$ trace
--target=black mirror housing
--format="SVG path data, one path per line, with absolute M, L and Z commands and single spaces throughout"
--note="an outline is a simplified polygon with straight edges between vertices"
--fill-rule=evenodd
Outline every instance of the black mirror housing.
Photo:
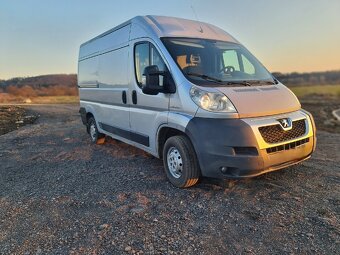
M 142 88 L 143 93 L 146 94 L 152 95 L 156 95 L 159 93 L 170 93 L 172 94 L 176 92 L 176 86 L 170 72 L 166 71 L 159 71 L 158 66 L 154 65 L 150 65 L 152 66 L 149 66 L 144 69 L 144 74 L 142 75 L 146 76 L 146 83 Z M 163 86 L 160 86 L 159 75 L 163 76 Z
M 159 71 L 158 67 L 156 65 L 152 65 L 147 67 L 144 70 L 144 74 L 142 74 L 146 76 L 146 83 L 143 87 L 142 89 L 143 93 L 151 95 L 156 95 L 161 92 L 164 92 L 164 90 L 163 86 L 160 86 L 159 81 L 159 75 L 163 75 L 166 73 L 162 71 Z
M 142 92 L 145 94 L 152 95 L 156 95 L 161 92 L 163 92 L 163 88 L 159 87 L 161 86 L 157 87 L 144 86 L 142 89 Z
M 146 77 L 146 84 L 154 86 L 159 86 L 159 75 L 164 72 L 159 72 L 158 66 L 156 65 L 153 65 L 145 67 L 143 76 L 144 74 Z

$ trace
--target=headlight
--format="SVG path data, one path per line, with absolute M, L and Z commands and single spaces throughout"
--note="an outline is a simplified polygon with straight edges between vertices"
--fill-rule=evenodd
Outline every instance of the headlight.
M 193 101 L 200 107 L 205 110 L 215 112 L 237 112 L 235 108 L 231 102 L 224 94 L 220 93 L 213 93 L 204 91 L 194 86 L 190 89 L 190 95 Z

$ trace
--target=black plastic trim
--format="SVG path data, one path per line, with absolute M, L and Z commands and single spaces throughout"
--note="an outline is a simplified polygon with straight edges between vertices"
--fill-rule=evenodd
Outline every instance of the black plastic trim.
M 114 134 L 124 138 L 130 140 L 148 147 L 150 146 L 149 141 L 149 136 L 142 134 L 130 131 L 116 127 L 103 123 L 99 122 L 99 126 L 104 130 L 112 134 Z
M 224 178 L 223 174 L 220 172 L 219 167 L 224 166 L 240 169 L 249 169 L 262 167 L 263 163 L 259 155 L 255 155 L 255 151 L 258 151 L 257 141 L 250 126 L 241 119 L 220 119 L 195 117 L 190 120 L 186 128 L 185 132 L 189 137 L 193 144 L 195 149 L 201 170 L 203 176 L 210 177 Z M 236 154 L 234 147 L 254 147 L 252 155 L 244 155 Z
M 132 100 L 133 104 L 137 104 L 137 94 L 136 90 L 133 90 L 132 93 Z
M 124 105 L 125 103 L 126 105 L 127 101 L 126 91 L 123 91 L 122 94 L 122 101 Z

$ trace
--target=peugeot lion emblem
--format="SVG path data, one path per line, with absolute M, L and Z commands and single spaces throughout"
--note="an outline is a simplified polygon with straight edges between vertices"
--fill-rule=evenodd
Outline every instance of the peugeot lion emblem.
M 280 125 L 284 131 L 286 131 L 292 129 L 292 122 L 290 118 L 282 118 L 284 119 L 280 119 L 276 120 L 280 123 Z

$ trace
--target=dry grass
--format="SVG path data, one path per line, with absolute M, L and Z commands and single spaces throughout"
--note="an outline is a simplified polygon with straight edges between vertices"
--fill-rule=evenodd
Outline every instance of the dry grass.
M 79 103 L 79 96 L 40 96 L 42 97 L 38 97 L 32 98 L 32 103 L 45 104 L 68 104 Z
M 75 95 L 61 96 L 38 96 L 32 97 L 14 96 L 9 94 L 1 93 L 0 94 L 0 103 L 3 104 L 68 104 L 79 103 L 79 97 Z
M 78 88 L 75 86 L 59 85 L 34 87 L 26 85 L 20 87 L 12 85 L 10 85 L 4 91 L 0 91 L 0 103 L 5 104 L 12 103 L 16 104 L 25 103 L 29 104 L 30 103 L 45 104 L 52 103 L 50 104 L 67 103 L 75 103 L 79 102 L 78 92 Z
M 300 98 L 305 97 L 311 95 L 326 95 L 335 96 L 340 98 L 340 85 L 314 85 L 312 86 L 307 86 L 291 87 L 290 89 L 294 92 L 296 96 Z

